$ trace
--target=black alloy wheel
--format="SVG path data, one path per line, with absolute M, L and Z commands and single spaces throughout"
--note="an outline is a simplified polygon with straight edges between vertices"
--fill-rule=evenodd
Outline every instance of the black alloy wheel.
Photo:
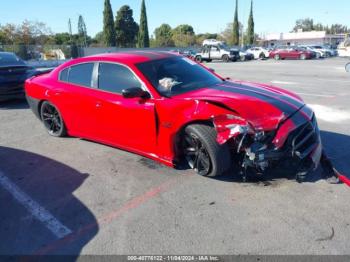
M 186 127 L 184 130 L 181 141 L 181 151 L 184 160 L 188 166 L 196 171 L 199 175 L 209 177 L 218 177 L 225 173 L 231 166 L 231 154 L 228 144 L 220 145 L 216 142 L 217 134 L 215 128 L 211 126 L 202 124 L 194 124 Z
M 210 173 L 212 166 L 211 160 L 209 154 L 207 150 L 199 138 L 194 134 L 186 134 L 184 138 L 184 146 L 183 144 L 185 158 L 187 162 L 191 169 L 194 169 L 198 174 L 202 176 L 206 176 Z
M 59 112 L 56 107 L 49 102 L 45 101 L 42 105 L 40 110 L 41 116 L 42 121 L 46 129 L 51 136 L 58 137 L 62 137 L 66 135 L 66 128 L 60 113 Z

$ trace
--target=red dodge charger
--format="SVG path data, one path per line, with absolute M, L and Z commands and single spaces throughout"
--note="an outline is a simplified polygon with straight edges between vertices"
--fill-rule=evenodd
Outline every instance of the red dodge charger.
M 33 111 L 43 123 L 49 134 L 58 137 L 67 135 L 79 137 L 124 149 L 159 161 L 169 166 L 175 167 L 184 163 L 201 175 L 213 177 L 221 175 L 233 165 L 240 168 L 243 176 L 252 171 L 258 174 L 264 174 L 267 170 L 281 166 L 294 169 L 298 179 L 303 179 L 309 171 L 317 167 L 322 157 L 322 148 L 319 131 L 314 113 L 305 104 L 299 96 L 279 88 L 255 83 L 226 80 L 205 67 L 187 58 L 175 54 L 163 52 L 130 52 L 92 56 L 69 61 L 47 74 L 31 78 L 26 83 L 25 87 L 27 99 Z
M 296 47 L 284 46 L 285 47 L 280 47 L 270 52 L 270 53 L 269 57 L 275 59 L 275 60 L 286 59 L 299 59 L 304 60 L 313 58 L 312 57 L 312 53 L 309 51 L 300 49 Z

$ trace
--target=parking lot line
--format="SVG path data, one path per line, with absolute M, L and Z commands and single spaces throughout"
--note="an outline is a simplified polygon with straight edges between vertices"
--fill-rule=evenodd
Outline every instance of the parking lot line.
M 333 95 L 320 94 L 308 93 L 301 92 L 297 92 L 295 93 L 299 95 L 310 96 L 319 97 L 330 98 L 334 98 L 337 96 Z
M 271 81 L 272 84 L 278 84 L 291 85 L 295 85 L 299 84 L 295 82 L 282 81 L 276 80 Z
M 128 201 L 123 205 L 119 208 L 108 213 L 103 215 L 97 219 L 97 222 L 85 225 L 77 231 L 62 238 L 54 241 L 36 251 L 31 254 L 35 256 L 40 255 L 46 255 L 57 250 L 62 247 L 68 245 L 86 234 L 91 230 L 98 227 L 103 225 L 103 224 L 107 225 L 114 221 L 121 216 L 130 211 L 141 206 L 143 204 L 163 193 L 172 188 L 179 180 L 177 176 L 170 179 L 155 187 L 150 189 L 145 193 L 135 197 Z
M 346 111 L 335 109 L 321 105 L 315 104 L 309 104 L 309 106 L 313 109 L 315 113 L 317 118 L 324 121 L 334 123 L 345 121 L 350 119 L 350 113 Z
M 6 190 L 22 205 L 31 213 L 31 215 L 44 224 L 57 238 L 61 239 L 72 233 L 72 232 L 69 228 L 65 226 L 59 221 L 48 211 L 43 207 L 41 206 L 13 183 L 0 171 L 0 185 Z

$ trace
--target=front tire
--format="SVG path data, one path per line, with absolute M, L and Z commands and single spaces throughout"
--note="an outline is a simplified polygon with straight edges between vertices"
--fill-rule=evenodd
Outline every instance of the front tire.
M 67 135 L 67 131 L 64 122 L 60 113 L 56 107 L 51 103 L 47 101 L 46 101 L 41 105 L 40 112 L 41 119 L 49 135 L 56 137 L 63 137 Z
M 195 59 L 196 62 L 201 63 L 203 60 L 201 56 L 196 56 Z
M 217 177 L 221 175 L 230 168 L 231 164 L 231 156 L 229 148 L 227 144 L 219 145 L 216 140 L 217 135 L 216 131 L 214 127 L 198 124 L 187 126 L 184 132 L 182 139 L 182 150 L 184 158 L 189 167 L 197 172 L 198 175 L 209 177 Z

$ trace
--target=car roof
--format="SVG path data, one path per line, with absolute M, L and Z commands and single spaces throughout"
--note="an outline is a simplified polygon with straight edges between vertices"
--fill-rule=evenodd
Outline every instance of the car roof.
M 112 61 L 129 64 L 129 63 L 134 64 L 150 61 L 174 57 L 178 57 L 179 55 L 175 53 L 162 51 L 130 51 L 126 52 L 121 52 L 109 53 L 99 54 L 83 58 L 89 60 L 97 60 L 101 59 L 105 60 Z

